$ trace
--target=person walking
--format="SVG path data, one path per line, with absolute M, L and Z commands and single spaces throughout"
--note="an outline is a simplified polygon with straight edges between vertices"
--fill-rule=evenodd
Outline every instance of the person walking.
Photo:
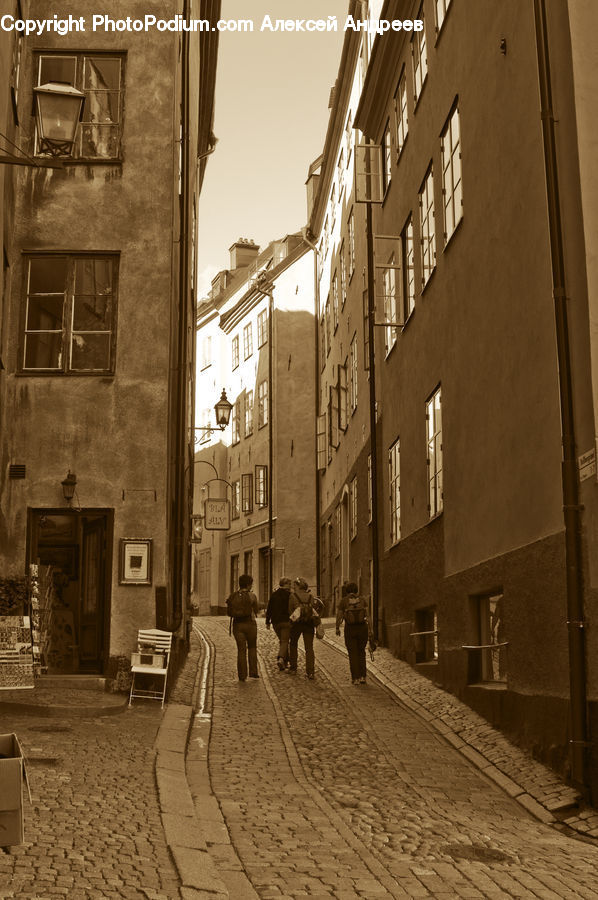
M 239 588 L 230 595 L 226 601 L 228 612 L 231 618 L 232 632 L 237 645 L 237 669 L 239 681 L 245 682 L 249 673 L 250 678 L 259 678 L 257 667 L 257 624 L 256 619 L 259 609 L 257 597 L 251 590 L 253 579 L 248 573 L 239 576 Z
M 291 625 L 289 643 L 289 655 L 290 665 L 289 672 L 293 674 L 297 672 L 298 650 L 299 637 L 303 635 L 306 669 L 306 677 L 312 681 L 315 676 L 315 664 L 314 643 L 315 627 L 321 622 L 320 615 L 323 608 L 322 601 L 310 593 L 306 580 L 298 576 L 293 583 L 289 603 Z
M 265 623 L 268 630 L 272 626 L 279 640 L 277 663 L 279 670 L 283 671 L 289 662 L 289 638 L 291 626 L 289 604 L 291 588 L 291 579 L 287 577 L 282 577 L 279 582 L 279 588 L 271 594 L 266 611 Z
M 367 672 L 366 661 L 366 649 L 370 633 L 367 615 L 368 611 L 365 599 L 359 596 L 357 583 L 349 582 L 343 586 L 343 593 L 336 616 L 336 634 L 340 636 L 340 627 L 344 619 L 344 640 L 348 652 L 352 684 L 365 684 Z

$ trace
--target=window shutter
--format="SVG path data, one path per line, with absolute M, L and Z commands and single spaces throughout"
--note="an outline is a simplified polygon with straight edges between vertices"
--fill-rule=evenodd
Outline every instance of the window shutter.
M 327 452 L 326 429 L 326 415 L 325 413 L 317 417 L 317 467 L 319 471 L 325 470 L 327 463 Z

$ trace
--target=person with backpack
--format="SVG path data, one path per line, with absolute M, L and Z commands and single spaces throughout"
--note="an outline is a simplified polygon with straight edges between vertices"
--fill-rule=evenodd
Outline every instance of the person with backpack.
M 257 624 L 256 619 L 259 609 L 257 597 L 251 590 L 253 579 L 248 573 L 239 576 L 239 588 L 227 598 L 226 603 L 229 615 L 231 619 L 232 632 L 237 645 L 237 669 L 239 681 L 244 682 L 247 678 L 249 669 L 249 678 L 259 678 L 257 667 Z
M 279 582 L 279 588 L 271 594 L 266 611 L 265 623 L 268 630 L 272 624 L 279 641 L 277 663 L 279 670 L 283 671 L 289 662 L 289 636 L 291 626 L 289 604 L 291 585 L 291 579 L 287 577 L 282 577 Z
M 320 616 L 323 606 L 321 600 L 310 593 L 306 580 L 298 576 L 293 583 L 289 601 L 289 606 L 291 625 L 289 643 L 289 653 L 290 665 L 289 672 L 294 675 L 297 671 L 298 647 L 299 638 L 302 634 L 305 649 L 306 677 L 312 681 L 315 676 L 314 638 L 316 626 L 322 622 Z
M 357 583 L 349 582 L 343 585 L 343 594 L 337 611 L 336 622 L 336 634 L 340 636 L 340 626 L 344 619 L 344 640 L 348 652 L 352 684 L 365 684 L 367 672 L 366 663 L 366 649 L 370 635 L 367 615 L 368 611 L 365 599 L 359 596 Z

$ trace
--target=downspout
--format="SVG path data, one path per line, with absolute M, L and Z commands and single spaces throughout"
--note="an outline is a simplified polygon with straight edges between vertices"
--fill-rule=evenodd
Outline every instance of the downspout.
M 370 422 L 371 487 L 372 503 L 371 542 L 372 564 L 372 614 L 374 635 L 377 640 L 379 636 L 379 566 L 378 543 L 378 486 L 377 431 L 376 398 L 375 356 L 375 348 L 374 344 L 375 334 L 374 322 L 375 316 L 374 252 L 373 245 L 372 204 L 367 202 L 366 207 L 367 272 L 368 312 L 369 374 Z
M 273 524 L 273 415 L 273 335 L 274 331 L 273 323 L 274 304 L 273 300 L 274 284 L 268 294 L 269 300 L 268 329 L 268 421 L 269 443 L 268 486 L 269 499 L 268 532 L 269 541 L 268 564 L 268 571 L 269 581 L 266 593 L 268 598 L 273 589 L 273 565 L 274 547 Z
M 565 532 L 568 642 L 569 648 L 570 700 L 570 751 L 571 781 L 586 795 L 586 749 L 588 744 L 586 689 L 584 596 L 582 547 L 581 542 L 581 508 L 579 502 L 579 485 L 577 468 L 571 360 L 568 325 L 564 249 L 559 194 L 555 125 L 553 110 L 545 0 L 534 0 L 535 25 L 548 212 L 557 350 L 563 455 L 562 464 L 562 485 Z
M 315 332 L 314 337 L 315 359 L 314 363 L 315 369 L 314 383 L 315 387 L 314 400 L 314 419 L 316 426 L 314 438 L 315 442 L 315 514 L 316 530 L 315 539 L 316 561 L 316 591 L 318 598 L 321 593 L 321 558 L 322 554 L 320 537 L 321 533 L 320 514 L 320 502 L 321 498 L 320 473 L 318 467 L 318 434 L 317 425 L 319 414 L 320 381 L 319 346 L 319 290 L 318 269 L 318 252 L 316 244 L 312 242 L 307 235 L 311 233 L 307 227 L 302 230 L 303 241 L 313 250 L 314 268 L 314 306 Z

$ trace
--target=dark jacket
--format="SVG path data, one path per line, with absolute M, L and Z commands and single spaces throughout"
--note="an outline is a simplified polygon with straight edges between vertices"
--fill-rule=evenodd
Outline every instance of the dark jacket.
M 290 589 L 279 588 L 273 592 L 268 603 L 266 614 L 266 625 L 273 624 L 277 624 L 289 621 L 289 605 Z

